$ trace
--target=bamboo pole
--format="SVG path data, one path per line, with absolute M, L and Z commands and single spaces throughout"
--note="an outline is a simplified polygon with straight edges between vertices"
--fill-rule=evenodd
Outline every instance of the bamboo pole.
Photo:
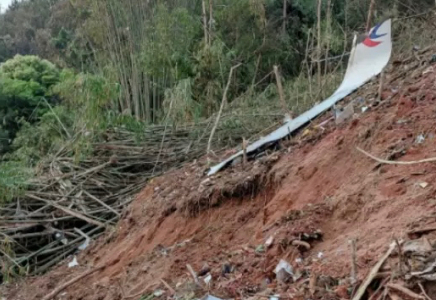
M 327 0 L 327 8 L 326 19 L 327 23 L 326 28 L 326 35 L 325 33 L 326 38 L 326 42 L 325 59 L 324 75 L 326 75 L 328 70 L 328 60 L 330 48 L 331 32 L 331 26 L 332 22 L 331 17 L 331 0 Z
M 219 111 L 216 118 L 214 126 L 212 129 L 208 142 L 207 149 L 207 155 L 209 156 L 211 149 L 212 140 L 218 125 L 224 107 L 227 101 L 227 95 L 231 82 L 232 77 L 234 70 L 241 66 L 241 64 L 238 64 L 238 65 L 231 67 L 229 74 L 228 81 L 224 91 L 222 100 Z
M 371 0 L 371 1 L 368 12 L 367 22 L 366 26 L 366 30 L 365 30 L 367 34 L 369 33 L 371 26 L 371 21 L 373 13 L 375 6 L 375 0 Z
M 321 85 L 322 87 L 321 80 L 321 72 L 322 74 L 321 65 L 321 54 L 322 50 L 321 29 L 321 16 L 322 0 L 318 0 L 317 13 L 317 39 L 318 37 L 317 46 L 317 60 L 318 82 L 319 94 L 321 91 Z
M 287 24 L 287 0 L 283 0 L 283 18 L 282 31 L 283 35 L 286 34 Z
M 213 24 L 213 0 L 209 0 L 209 34 L 208 32 L 209 37 L 208 42 L 210 47 L 212 43 Z
M 208 32 L 207 26 L 207 22 L 206 5 L 205 0 L 202 0 L 202 9 L 203 25 L 204 35 L 205 45 L 209 45 Z
M 279 94 L 279 96 L 283 111 L 284 115 L 289 114 L 290 117 L 293 117 L 292 116 L 286 104 L 285 97 L 282 84 L 281 76 L 278 69 L 278 66 L 274 65 L 274 70 L 276 81 Z

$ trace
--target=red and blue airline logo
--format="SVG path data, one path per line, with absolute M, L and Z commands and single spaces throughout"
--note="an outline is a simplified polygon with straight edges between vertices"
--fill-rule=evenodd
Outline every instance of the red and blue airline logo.
M 380 38 L 387 35 L 387 33 L 381 34 L 379 34 L 377 33 L 382 24 L 378 24 L 365 39 L 364 38 L 363 44 L 368 47 L 375 47 L 382 43 L 381 41 L 375 41 Z

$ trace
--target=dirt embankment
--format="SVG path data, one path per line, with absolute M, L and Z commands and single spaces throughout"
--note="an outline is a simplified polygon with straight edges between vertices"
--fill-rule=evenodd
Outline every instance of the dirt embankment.
M 59 294 L 58 299 L 138 299 L 155 291 L 163 299 L 174 293 L 186 297 L 204 294 L 207 290 L 220 297 L 244 299 L 280 294 L 283 299 L 307 299 L 306 295 L 312 294 L 313 299 L 347 299 L 353 291 L 349 282 L 351 267 L 350 240 L 357 240 L 357 278 L 360 282 L 385 251 L 393 238 L 404 238 L 407 231 L 415 228 L 436 225 L 436 164 L 391 165 L 378 163 L 356 150 L 357 146 L 381 158 L 397 161 L 411 161 L 436 156 L 436 73 L 431 66 L 415 66 L 402 76 L 398 70 L 390 73 L 380 101 L 375 100 L 378 87 L 372 83 L 345 101 L 357 99 L 355 118 L 339 125 L 330 122 L 321 129 L 311 127 L 289 141 L 283 142 L 279 151 L 269 153 L 263 158 L 230 168 L 210 178 L 204 177 L 205 163 L 196 162 L 154 180 L 139 195 L 117 228 L 78 256 L 79 267 L 67 268 L 67 260 L 46 275 L 2 287 L 1 292 L 6 299 L 40 299 L 54 288 L 92 267 L 106 265 L 104 269 L 74 284 Z M 296 283 L 281 284 L 273 271 L 281 258 L 293 265 Z M 200 284 L 196 285 L 187 267 L 188 263 L 198 273 Z M 207 284 L 203 281 L 207 278 L 210 273 L 212 280 Z M 317 123 L 330 118 L 325 114 Z M 367 107 L 366 112 L 361 112 L 361 107 Z

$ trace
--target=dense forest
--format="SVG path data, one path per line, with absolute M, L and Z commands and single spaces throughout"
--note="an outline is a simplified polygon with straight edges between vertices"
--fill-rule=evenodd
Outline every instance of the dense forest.
M 105 129 L 117 126 L 139 131 L 155 124 L 175 125 L 199 122 L 214 115 L 220 106 L 231 68 L 237 66 L 229 84 L 227 99 L 247 114 L 255 116 L 258 111 L 276 113 L 279 106 L 272 68 L 277 64 L 285 81 L 286 100 L 290 110 L 297 114 L 329 93 L 337 84 L 345 64 L 353 34 L 365 32 L 371 0 L 150 0 L 15 0 L 0 16 L 0 150 L 2 157 L 0 168 L 0 183 L 3 201 L 10 199 L 27 179 L 35 174 L 39 162 L 57 151 L 80 132 L 80 138 L 73 139 L 77 145 L 70 155 L 76 157 L 91 140 L 100 139 Z M 389 0 L 375 2 L 373 23 L 388 17 L 405 21 L 395 23 L 395 41 L 402 40 L 404 47 L 411 47 L 405 41 L 421 31 L 417 23 L 426 21 L 434 4 L 434 0 Z M 259 119 L 255 119 L 256 126 L 263 126 Z

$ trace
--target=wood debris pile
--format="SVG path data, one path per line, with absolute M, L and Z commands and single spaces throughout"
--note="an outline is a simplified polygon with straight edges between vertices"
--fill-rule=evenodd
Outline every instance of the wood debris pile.
M 157 176 L 168 170 L 179 167 L 184 163 L 196 159 L 205 154 L 208 140 L 207 123 L 178 128 L 159 126 L 150 127 L 138 137 L 135 133 L 120 129 L 113 129 L 105 133 L 106 141 L 93 144 L 91 158 L 77 162 L 71 155 L 72 151 L 66 147 L 49 160 L 44 163 L 40 170 L 41 175 L 29 182 L 27 189 L 23 195 L 15 199 L 7 206 L 0 208 L 0 272 L 5 280 L 12 276 L 27 274 L 41 274 L 70 255 L 87 247 L 90 241 L 103 233 L 105 229 L 115 225 L 121 216 L 123 210 L 134 198 L 150 178 Z M 227 146 L 233 132 L 222 129 L 218 134 L 212 149 L 221 149 Z
M 373 268 L 354 295 L 352 300 L 369 299 L 390 299 L 394 300 L 403 299 L 416 299 L 429 300 L 434 299 L 436 292 L 436 239 L 432 239 L 421 235 L 436 230 L 436 228 L 428 228 L 408 232 L 411 239 L 404 242 L 396 240 L 391 244 L 388 251 L 378 262 Z

